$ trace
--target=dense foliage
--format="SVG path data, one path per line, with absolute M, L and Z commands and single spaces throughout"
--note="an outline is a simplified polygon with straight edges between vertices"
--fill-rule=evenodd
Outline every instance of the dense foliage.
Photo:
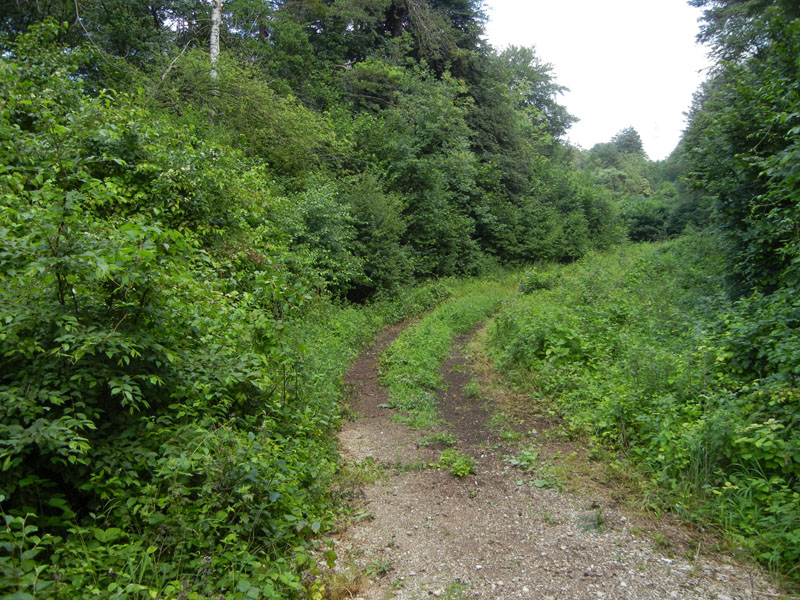
M 797 3 L 765 0 L 695 0 L 692 4 L 706 8 L 702 36 L 720 62 L 695 98 L 684 137 L 672 157 L 660 164 L 646 164 L 634 131 L 628 130 L 588 152 L 583 165 L 617 200 L 632 241 L 660 240 L 692 227 L 708 227 L 703 235 L 665 248 L 634 250 L 588 261 L 568 270 L 554 291 L 542 291 L 547 273 L 531 272 L 523 288 L 531 293 L 499 318 L 495 344 L 502 359 L 532 373 L 539 392 L 556 397 L 568 421 L 623 451 L 647 468 L 668 494 L 667 505 L 715 519 L 765 563 L 796 578 L 800 556 L 800 440 L 798 436 L 800 355 L 799 251 L 800 107 L 800 12 Z
M 748 322 L 741 306 L 727 299 L 723 283 L 725 257 L 715 239 L 705 234 L 687 237 L 667 245 L 632 245 L 607 254 L 588 256 L 572 266 L 537 274 L 533 279 L 540 281 L 549 273 L 549 285 L 523 288 L 526 293 L 500 311 L 492 336 L 494 353 L 543 403 L 553 401 L 572 430 L 589 433 L 600 448 L 611 446 L 642 467 L 663 492 L 653 506 L 677 511 L 685 517 L 716 521 L 762 561 L 788 574 L 800 559 L 800 511 L 798 435 L 795 425 L 800 417 L 798 388 L 777 373 L 774 378 L 757 379 L 739 363 L 753 322 L 768 323 L 763 314 Z M 772 339 L 791 346 L 796 338 L 779 326 Z M 765 357 L 779 357 L 780 350 L 765 348 Z
M 796 225 L 800 217 L 798 187 L 800 172 L 800 93 L 798 87 L 798 56 L 800 52 L 800 13 L 796 6 L 783 9 L 763 3 L 743 24 L 739 20 L 716 24 L 714 28 L 723 28 L 717 45 L 720 52 L 736 52 L 737 59 L 722 63 L 697 97 L 683 145 L 689 158 L 692 182 L 712 199 L 717 224 L 731 249 L 731 287 L 741 295 L 758 289 L 768 293 L 786 285 L 797 286 L 800 250 L 800 239 Z M 747 49 L 739 48 L 747 36 Z
M 637 131 L 631 127 L 621 130 L 609 143 L 597 144 L 588 151 L 580 154 L 575 165 L 590 177 L 595 184 L 605 191 L 611 204 L 619 214 L 624 231 L 632 242 L 660 241 L 679 236 L 687 230 L 702 228 L 708 226 L 708 208 L 702 197 L 689 186 L 684 176 L 688 168 L 683 154 L 679 148 L 665 160 L 657 162 L 650 161 L 644 151 L 641 139 Z
M 572 119 L 555 100 L 560 89 L 531 49 L 512 49 L 499 55 L 481 41 L 483 16 L 472 0 L 309 3 L 227 2 L 223 16 L 223 52 L 212 74 L 207 58 L 209 5 L 199 2 L 50 2 L 3 4 L 0 74 L 0 278 L 0 514 L 0 594 L 21 598 L 185 597 L 272 598 L 309 594 L 310 548 L 330 524 L 341 377 L 348 358 L 380 324 L 430 307 L 449 293 L 435 284 L 409 295 L 404 286 L 421 277 L 482 272 L 497 264 L 540 259 L 571 260 L 616 240 L 616 216 L 591 181 L 569 172 L 570 151 L 557 140 Z M 369 308 L 336 307 L 344 299 L 373 302 Z
M 301 587 L 298 571 L 306 551 L 304 541 L 329 519 L 324 483 L 336 466 L 329 433 L 335 425 L 339 361 L 323 362 L 302 349 L 303 337 L 335 352 L 349 352 L 361 333 L 354 328 L 335 338 L 323 330 L 299 329 L 290 316 L 314 300 L 302 282 L 246 248 L 208 253 L 213 244 L 236 244 L 258 198 L 261 212 L 271 204 L 257 168 L 232 152 L 224 154 L 185 131 L 154 121 L 126 97 L 108 92 L 88 96 L 74 75 L 84 56 L 49 45 L 55 25 L 17 38 L 14 59 L 2 63 L 2 214 L 0 375 L 0 483 L 4 518 L 0 589 L 26 597 L 144 597 L 185 593 L 243 595 L 256 584 L 265 596 Z M 287 242 L 271 233 L 271 255 L 277 258 Z M 269 235 L 267 223 L 249 235 Z
M 722 61 L 695 101 L 684 140 L 667 162 L 651 163 L 632 128 L 583 153 L 560 141 L 574 119 L 560 104 L 552 69 L 529 48 L 491 49 L 482 38 L 484 17 L 480 0 L 231 0 L 223 4 L 220 60 L 210 66 L 211 4 L 201 0 L 17 1 L 0 2 L 0 508 L 0 593 L 23 598 L 185 597 L 270 598 L 321 595 L 303 576 L 313 569 L 309 551 L 330 523 L 341 376 L 348 358 L 379 325 L 440 304 L 453 290 L 437 283 L 407 291 L 419 279 L 491 272 L 498 264 L 567 263 L 615 245 L 624 235 L 635 241 L 660 240 L 708 225 L 728 262 L 724 296 L 709 270 L 719 253 L 691 243 L 629 263 L 611 279 L 630 294 L 576 277 L 578 293 L 547 271 L 530 271 L 519 288 L 530 295 L 501 320 L 508 359 L 560 378 L 578 423 L 592 413 L 598 435 L 640 456 L 674 490 L 684 490 L 686 478 L 721 500 L 714 510 L 771 562 L 789 568 L 796 559 L 798 343 L 798 174 L 800 17 L 795 3 L 782 0 L 692 0 L 707 9 L 704 35 Z M 492 287 L 445 305 L 426 322 L 442 340 L 474 323 L 498 305 Z M 605 384 L 572 369 L 576 365 L 609 371 Z M 663 299 L 636 286 L 663 280 Z M 550 293 L 562 305 L 538 305 Z M 655 443 L 675 450 L 659 458 Z
M 795 514 L 800 486 L 798 420 L 798 377 L 800 373 L 800 347 L 797 334 L 800 322 L 800 187 L 800 8 L 796 3 L 779 1 L 737 2 L 696 2 L 706 8 L 706 25 L 703 34 L 722 61 L 696 99 L 681 149 L 689 167 L 689 181 L 707 198 L 712 210 L 712 221 L 727 250 L 726 290 L 736 301 L 726 320 L 723 336 L 726 350 L 718 359 L 742 385 L 734 397 L 752 412 L 747 433 L 739 440 L 741 463 L 736 482 L 742 498 L 760 499 L 765 509 L 747 512 L 747 519 L 778 531 L 794 531 L 788 538 L 796 550 L 781 557 L 783 566 L 797 575 L 799 528 L 785 520 L 782 507 L 794 506 Z

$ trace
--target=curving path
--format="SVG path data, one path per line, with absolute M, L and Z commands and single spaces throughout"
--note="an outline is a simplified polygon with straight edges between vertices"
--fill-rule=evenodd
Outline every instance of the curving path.
M 340 570 L 357 570 L 370 575 L 341 596 L 366 600 L 444 598 L 527 598 L 539 600 L 651 599 L 732 600 L 779 598 L 780 594 L 758 571 L 718 554 L 703 554 L 702 539 L 681 525 L 622 508 L 621 487 L 586 459 L 584 450 L 568 442 L 548 439 L 546 419 L 531 413 L 512 393 L 498 388 L 477 345 L 458 339 L 442 371 L 449 385 L 440 395 L 439 413 L 448 420 L 458 441 L 457 449 L 476 458 L 476 474 L 460 480 L 433 466 L 444 446 L 420 446 L 422 434 L 392 421 L 392 410 L 381 408 L 387 397 L 377 378 L 377 356 L 401 330 L 399 326 L 384 332 L 373 347 L 362 354 L 347 376 L 353 390 L 352 409 L 359 417 L 345 426 L 340 435 L 341 454 L 346 462 L 370 465 L 382 475 L 356 494 L 353 523 L 334 536 Z M 521 444 L 536 454 L 534 470 L 526 471 L 511 466 L 505 458 L 519 454 Z M 474 378 L 481 382 L 482 394 L 475 398 Z M 498 410 L 507 416 L 499 422 L 489 420 Z

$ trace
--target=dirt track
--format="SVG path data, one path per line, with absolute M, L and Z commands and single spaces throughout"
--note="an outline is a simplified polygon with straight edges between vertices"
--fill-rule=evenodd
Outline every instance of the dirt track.
M 476 459 L 476 474 L 459 480 L 444 469 L 432 467 L 444 446 L 419 446 L 421 434 L 393 421 L 385 392 L 378 382 L 377 357 L 400 331 L 399 326 L 385 332 L 354 364 L 347 379 L 353 388 L 352 409 L 359 417 L 346 425 L 339 436 L 343 460 L 355 464 L 369 464 L 383 475 L 374 483 L 364 485 L 356 495 L 353 523 L 334 536 L 340 569 L 354 568 L 368 575 L 351 595 L 365 600 L 431 598 L 626 599 L 748 599 L 781 597 L 756 569 L 743 566 L 724 556 L 701 553 L 690 531 L 670 519 L 663 520 L 626 509 L 613 483 L 598 476 L 588 467 L 584 449 L 546 435 L 547 422 L 535 414 L 519 414 L 522 404 L 495 387 L 484 362 L 470 363 L 465 339 L 458 341 L 442 371 L 448 386 L 440 395 L 439 413 L 449 422 L 458 441 L 456 449 Z M 522 445 L 535 453 L 535 467 L 529 472 L 509 465 L 507 458 L 518 454 Z M 505 441 L 488 421 L 498 411 L 515 416 L 506 422 Z M 469 395 L 463 389 L 476 375 L 485 393 L 476 398 L 473 384 Z M 511 436 L 512 429 L 527 433 Z

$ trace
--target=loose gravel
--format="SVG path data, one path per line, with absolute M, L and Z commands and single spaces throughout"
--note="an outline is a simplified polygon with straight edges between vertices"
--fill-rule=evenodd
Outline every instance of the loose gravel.
M 393 411 L 382 407 L 388 400 L 377 378 L 377 357 L 401 329 L 389 330 L 353 364 L 348 380 L 352 387 L 352 409 L 359 417 L 345 426 L 338 437 L 344 462 L 370 464 L 383 474 L 375 483 L 363 485 L 354 512 L 361 516 L 334 536 L 339 569 L 356 568 L 369 575 L 351 597 L 366 600 L 442 598 L 569 600 L 683 600 L 732 600 L 785 598 L 756 567 L 744 565 L 725 555 L 700 553 L 689 557 L 663 549 L 663 537 L 643 533 L 657 528 L 642 526 L 642 515 L 628 510 L 614 499 L 614 489 L 605 495 L 590 489 L 578 493 L 565 491 L 507 463 L 509 448 L 487 424 L 492 411 L 485 401 L 466 395 L 463 389 L 471 377 L 470 362 L 464 354 L 464 340 L 458 340 L 442 372 L 449 384 L 440 397 L 439 413 L 448 419 L 459 442 L 456 449 L 475 458 L 477 474 L 460 479 L 434 466 L 443 447 L 420 446 L 421 434 L 393 421 Z M 563 454 L 563 443 L 550 449 L 544 436 L 537 441 L 541 457 Z

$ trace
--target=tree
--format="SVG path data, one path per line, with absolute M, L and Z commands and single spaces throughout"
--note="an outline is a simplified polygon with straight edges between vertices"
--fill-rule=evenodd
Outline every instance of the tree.
M 704 9 L 703 20 L 698 40 L 711 45 L 717 59 L 723 61 L 738 61 L 757 55 L 771 44 L 769 36 L 761 26 L 764 16 L 771 11 L 777 9 L 789 20 L 800 18 L 800 5 L 794 0 L 689 0 L 690 5 Z
M 612 138 L 611 143 L 619 153 L 624 154 L 646 156 L 644 150 L 642 141 L 638 132 L 631 126 L 620 131 Z
M 121 58 L 139 67 L 144 66 L 157 55 L 173 33 L 164 23 L 177 12 L 178 0 L 145 1 L 131 0 L 108 0 L 101 2 L 85 0 L 39 0 L 31 2 L 23 2 L 16 0 L 1 0 L 0 5 L 0 30 L 9 36 L 11 40 L 35 23 L 51 18 L 60 23 L 66 23 L 67 27 L 58 32 L 58 42 L 74 45 L 87 41 L 95 50 L 107 55 L 107 59 Z M 97 68 L 109 69 L 109 65 L 98 57 Z
M 380 46 L 382 38 L 389 37 L 397 39 L 407 34 L 413 43 L 410 54 L 417 62 L 424 62 L 440 76 L 447 70 L 456 75 L 463 76 L 467 67 L 466 59 L 469 53 L 474 52 L 482 45 L 481 37 L 485 19 L 480 0 L 376 0 L 366 4 L 383 8 L 382 18 L 374 19 L 374 12 L 361 10 L 357 23 L 362 26 L 352 31 L 364 40 L 363 25 L 376 27 L 379 35 L 371 39 Z M 358 2 L 353 0 L 335 5 L 349 7 L 360 6 Z
M 758 52 L 749 58 L 722 64 L 696 101 L 685 138 L 691 181 L 714 205 L 714 221 L 730 246 L 731 254 L 730 283 L 736 294 L 746 294 L 753 290 L 772 291 L 791 281 L 800 281 L 798 271 L 800 248 L 796 224 L 800 218 L 800 199 L 796 188 L 800 173 L 799 127 L 800 101 L 796 60 L 800 53 L 800 17 L 790 17 L 798 11 L 783 12 L 780 8 L 772 7 L 749 17 L 749 48 Z M 723 51 L 739 52 L 741 38 L 720 37 L 717 41 Z M 733 5 L 723 7 L 733 10 Z
M 589 167 L 594 173 L 596 181 L 601 185 L 612 192 L 617 199 L 623 199 L 632 196 L 649 196 L 652 192 L 652 187 L 647 176 L 647 160 L 640 136 L 634 128 L 630 127 L 619 131 L 610 142 L 596 145 L 588 152 Z
M 531 120 L 535 127 L 540 128 L 554 138 L 560 138 L 577 119 L 568 113 L 565 107 L 557 102 L 557 97 L 568 89 L 556 83 L 551 64 L 542 62 L 535 52 L 534 47 L 523 47 L 511 46 L 499 54 L 502 64 L 503 74 L 509 86 L 516 102 L 516 108 L 524 112 Z
M 210 37 L 210 49 L 209 53 L 211 69 L 210 74 L 212 79 L 217 79 L 217 64 L 219 59 L 220 45 L 220 29 L 222 14 L 223 0 L 212 0 L 211 24 Z

